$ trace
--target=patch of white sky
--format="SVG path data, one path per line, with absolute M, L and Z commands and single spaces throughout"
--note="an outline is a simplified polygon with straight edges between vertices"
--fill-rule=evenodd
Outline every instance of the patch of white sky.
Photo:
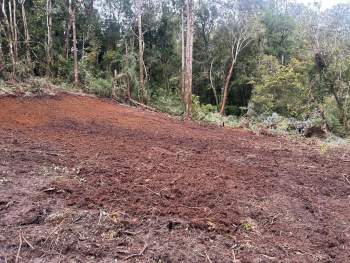
M 350 4 L 350 0 L 296 0 L 296 2 L 305 4 L 306 5 L 311 5 L 316 2 L 317 3 L 321 3 L 321 9 L 323 10 L 331 8 L 336 5 L 339 4 Z

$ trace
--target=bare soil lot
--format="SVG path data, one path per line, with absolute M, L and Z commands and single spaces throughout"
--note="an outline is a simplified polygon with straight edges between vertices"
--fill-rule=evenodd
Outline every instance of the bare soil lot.
M 241 262 L 350 262 L 350 154 L 348 149 L 325 149 L 313 140 L 289 139 L 284 137 L 257 135 L 251 132 L 182 122 L 164 115 L 135 109 L 96 98 L 63 94 L 32 98 L 0 97 L 0 262 Z

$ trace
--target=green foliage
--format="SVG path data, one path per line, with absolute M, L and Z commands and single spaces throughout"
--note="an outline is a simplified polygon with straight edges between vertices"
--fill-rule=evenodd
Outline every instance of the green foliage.
M 119 71 L 122 67 L 122 65 L 123 55 L 117 50 L 109 50 L 104 54 L 103 58 L 104 64 L 108 73 L 112 75 L 114 70 L 115 70 Z M 94 64 L 93 62 L 92 64 Z
M 47 80 L 43 79 L 39 78 L 41 79 L 35 78 L 37 79 L 33 79 L 30 84 L 29 89 L 28 88 L 29 93 L 33 94 L 37 94 L 38 95 L 43 94 L 43 89 L 44 91 L 45 86 L 47 86 Z
M 93 79 L 89 81 L 90 82 L 86 84 L 84 88 L 84 91 L 91 94 L 94 94 L 100 97 L 106 97 L 110 98 L 112 94 L 112 82 L 110 79 L 106 79 L 96 78 L 98 79 Z
M 243 222 L 241 225 L 242 229 L 246 232 L 250 232 L 253 231 L 253 225 L 251 223 L 247 222 Z
M 194 95 L 193 97 L 192 95 L 192 117 L 195 119 L 200 121 L 205 119 L 207 115 L 211 114 L 209 113 L 214 113 L 217 111 L 216 107 L 210 104 L 205 104 L 207 105 L 200 104 L 199 97 Z
M 73 78 L 72 77 L 73 68 L 73 64 L 71 60 L 68 60 L 61 55 L 59 55 L 58 54 L 56 63 L 57 67 L 57 77 L 65 81 L 66 82 L 71 82 Z
M 341 117 L 341 114 L 339 109 L 334 98 L 332 97 L 326 97 L 324 100 L 323 108 L 325 109 L 325 115 L 327 123 L 332 131 L 336 134 L 341 136 L 345 136 L 347 132 L 344 127 L 340 121 Z
M 159 89 L 156 94 L 155 92 L 151 98 L 151 102 L 152 106 L 161 111 L 164 112 L 168 113 L 172 115 L 179 116 L 183 113 L 183 106 L 179 96 L 175 93 L 162 89 Z
M 265 50 L 266 54 L 271 55 L 278 58 L 281 63 L 284 63 L 288 61 L 297 46 L 294 39 L 295 35 L 295 21 L 291 16 L 287 14 L 275 13 L 271 10 L 268 10 L 265 14 L 262 20 L 266 28 L 266 32 L 265 36 L 266 40 Z
M 309 92 L 308 88 L 309 82 L 307 73 L 308 71 L 308 64 L 295 59 L 291 59 L 291 63 L 286 66 L 280 65 L 276 58 L 269 56 L 265 56 L 262 60 L 261 64 L 258 70 L 260 75 L 256 82 L 253 93 L 252 102 L 254 106 L 254 110 L 259 114 L 276 112 L 277 113 L 287 117 L 303 118 L 307 116 L 312 109 L 312 105 L 309 102 Z
M 6 82 L 1 79 L 0 80 L 0 95 L 6 95 L 13 94 L 14 92 L 14 90 L 5 83 Z
M 193 96 L 192 99 L 192 118 L 198 121 L 219 125 L 223 125 L 223 123 L 228 127 L 236 127 L 240 125 L 240 122 L 238 118 L 232 115 L 228 116 L 222 116 L 217 110 L 216 106 L 209 104 L 201 104 L 198 96 Z

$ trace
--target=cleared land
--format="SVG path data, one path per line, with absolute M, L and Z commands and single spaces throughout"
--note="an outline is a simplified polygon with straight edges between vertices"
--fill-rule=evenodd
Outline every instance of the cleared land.
M 259 136 L 247 131 L 205 126 L 192 123 L 184 123 L 161 114 L 138 110 L 95 98 L 61 94 L 51 97 L 47 96 L 34 98 L 0 97 L 0 254 L 0 262 L 77 262 L 312 262 L 350 262 L 350 152 L 345 149 L 325 149 L 313 140 L 294 140 L 276 136 Z

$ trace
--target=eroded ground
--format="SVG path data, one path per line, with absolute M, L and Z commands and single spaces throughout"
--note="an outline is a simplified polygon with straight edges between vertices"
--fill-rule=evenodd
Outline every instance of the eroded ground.
M 347 149 L 326 149 L 313 140 L 294 140 L 276 136 L 259 136 L 247 131 L 202 126 L 192 123 L 184 123 L 161 114 L 142 111 L 95 98 L 61 94 L 53 97 L 29 98 L 0 98 L 0 262 L 97 262 L 330 262 L 350 262 L 350 155 Z

